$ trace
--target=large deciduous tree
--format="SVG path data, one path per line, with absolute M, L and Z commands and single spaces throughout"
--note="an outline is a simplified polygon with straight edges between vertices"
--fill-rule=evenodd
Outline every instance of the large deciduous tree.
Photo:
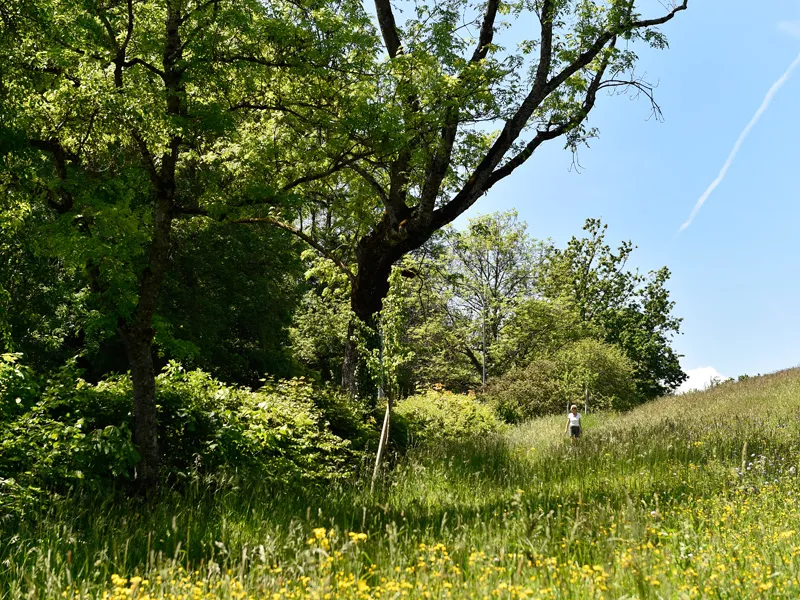
M 352 194 L 350 214 L 359 214 L 359 233 L 351 247 L 357 267 L 352 279 L 351 308 L 357 318 L 368 323 L 379 310 L 388 291 L 389 270 L 401 257 L 425 243 L 437 231 L 465 212 L 486 192 L 525 163 L 543 143 L 560 138 L 574 148 L 596 133 L 585 123 L 602 90 L 631 90 L 652 99 L 652 88 L 634 72 L 637 41 L 661 49 L 667 42 L 657 28 L 688 7 L 686 0 L 653 17 L 643 16 L 636 0 L 533 0 L 529 2 L 486 1 L 476 6 L 465 0 L 415 2 L 405 7 L 411 15 L 401 20 L 390 0 L 374 0 L 375 14 L 386 58 L 375 72 L 375 103 L 382 108 L 377 127 L 369 117 L 364 121 L 371 134 L 358 141 L 373 150 L 367 158 L 348 165 L 354 178 L 346 182 Z M 517 52 L 502 48 L 498 34 L 503 14 L 523 31 L 536 30 L 536 36 L 520 41 Z M 351 340 L 345 359 L 343 383 L 353 386 L 356 361 L 355 343 Z M 353 230 L 345 219 L 343 228 Z
M 38 252 L 59 258 L 84 273 L 90 293 L 89 308 L 107 330 L 116 331 L 124 342 L 133 384 L 134 440 L 141 457 L 136 474 L 143 484 L 152 485 L 158 476 L 159 459 L 153 354 L 154 320 L 172 246 L 174 220 L 202 214 L 216 219 L 260 223 L 270 220 L 257 214 L 261 208 L 291 205 L 295 188 L 337 170 L 354 158 L 351 138 L 337 138 L 330 123 L 346 122 L 352 95 L 346 91 L 364 70 L 356 65 L 375 38 L 364 26 L 360 3 L 313 1 L 264 3 L 254 0 L 8 0 L 0 11 L 0 126 L 2 130 L 0 184 L 6 194 L 3 210 L 39 215 L 35 234 L 40 241 Z

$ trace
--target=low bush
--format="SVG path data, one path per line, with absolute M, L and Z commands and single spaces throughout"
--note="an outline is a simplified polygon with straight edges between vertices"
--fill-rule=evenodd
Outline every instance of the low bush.
M 361 463 L 361 452 L 376 434 L 375 427 L 367 423 L 366 414 L 333 387 L 315 387 L 303 380 L 269 381 L 258 391 L 224 385 L 203 371 L 186 371 L 173 362 L 157 378 L 158 425 L 163 472 L 173 482 L 203 474 L 224 471 L 246 472 L 279 484 L 313 485 L 351 477 Z M 13 494 L 22 501 L 40 488 L 58 492 L 77 485 L 132 481 L 139 456 L 132 442 L 132 389 L 128 376 L 112 376 L 94 385 L 82 380 L 73 365 L 68 365 L 36 389 L 38 396 L 30 395 L 21 401 L 20 380 L 36 379 L 18 363 L 5 363 L 0 372 L 0 404 L 5 422 L 0 433 L 0 476 L 7 499 Z
M 514 423 L 545 415 L 566 412 L 571 402 L 583 406 L 585 389 L 589 391 L 591 409 L 596 410 L 628 410 L 639 402 L 635 387 L 635 371 L 632 364 L 619 348 L 593 339 L 584 339 L 569 344 L 557 352 L 538 357 L 523 368 L 515 369 L 489 382 L 484 398 L 505 422 Z
M 400 401 L 396 406 L 392 437 L 393 442 L 401 449 L 413 445 L 436 440 L 459 440 L 498 431 L 502 425 L 490 407 L 482 403 L 472 394 L 457 394 L 447 391 L 432 389 Z
M 302 379 L 268 381 L 257 391 L 227 386 L 201 371 L 185 371 L 173 363 L 156 379 L 163 455 L 168 472 L 181 476 L 199 468 L 206 471 L 222 468 L 255 469 L 276 480 L 308 483 L 349 477 L 359 463 L 359 452 L 376 432 L 365 424 L 365 416 L 343 394 L 331 387 L 316 387 Z

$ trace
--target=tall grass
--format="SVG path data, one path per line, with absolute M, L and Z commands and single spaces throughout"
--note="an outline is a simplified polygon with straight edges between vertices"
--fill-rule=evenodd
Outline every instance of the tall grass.
M 800 593 L 800 511 L 797 473 L 800 463 L 800 370 L 791 370 L 678 397 L 665 398 L 622 415 L 585 416 L 586 436 L 574 445 L 564 437 L 564 417 L 535 420 L 497 435 L 417 448 L 386 473 L 372 497 L 365 482 L 322 490 L 278 490 L 259 482 L 230 479 L 201 482 L 145 502 L 115 494 L 92 496 L 78 494 L 44 505 L 21 521 L 0 523 L 0 599 L 78 597 L 105 598 L 427 598 L 431 597 L 572 598 L 708 598 L 797 597 Z

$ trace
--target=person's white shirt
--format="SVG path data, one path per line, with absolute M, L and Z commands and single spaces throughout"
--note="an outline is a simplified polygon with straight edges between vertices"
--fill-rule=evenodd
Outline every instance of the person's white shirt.
M 569 423 L 570 427 L 581 427 L 581 417 L 580 413 L 574 414 L 570 411 L 568 414 Z

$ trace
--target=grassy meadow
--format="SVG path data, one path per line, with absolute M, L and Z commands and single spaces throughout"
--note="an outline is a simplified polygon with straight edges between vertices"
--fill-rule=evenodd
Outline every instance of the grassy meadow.
M 0 522 L 0 595 L 1 599 L 46 598 L 170 599 L 401 598 L 795 598 L 800 596 L 800 479 L 800 370 L 789 370 L 678 397 L 665 398 L 622 415 L 588 415 L 584 439 L 573 445 L 564 437 L 564 417 L 539 419 L 491 436 L 417 448 L 386 472 L 375 494 L 370 496 L 368 482 L 301 493 L 272 490 L 256 481 L 229 480 L 195 484 L 147 502 L 118 495 L 101 497 L 78 495 L 41 507 L 21 521 Z

